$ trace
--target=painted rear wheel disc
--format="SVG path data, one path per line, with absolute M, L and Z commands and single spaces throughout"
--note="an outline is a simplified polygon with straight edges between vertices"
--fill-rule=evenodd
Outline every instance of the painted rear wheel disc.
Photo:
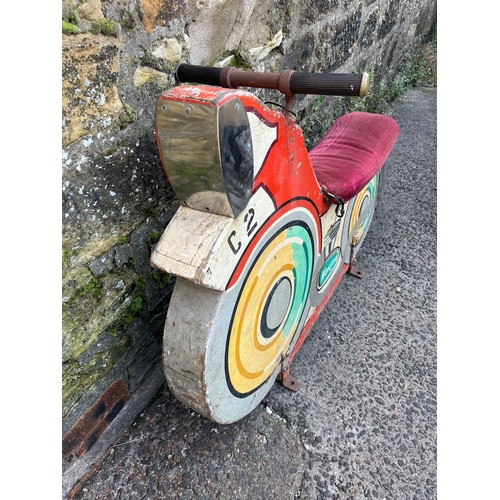
M 359 243 L 354 248 L 354 253 L 353 257 L 355 257 L 367 233 L 373 217 L 379 188 L 380 173 L 373 177 L 370 181 L 356 197 L 349 201 L 345 216 L 348 223 L 342 235 L 342 248 L 346 250 L 344 256 L 344 260 L 348 263 L 351 256 L 349 250 L 352 239 L 356 234 L 359 239 Z

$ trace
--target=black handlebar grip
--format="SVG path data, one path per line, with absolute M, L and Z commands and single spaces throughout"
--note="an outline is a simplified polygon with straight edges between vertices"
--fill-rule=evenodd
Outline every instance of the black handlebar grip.
M 207 85 L 220 86 L 220 76 L 221 68 L 184 64 L 180 64 L 177 68 L 176 73 L 176 77 L 178 81 L 183 83 L 187 82 L 198 83 Z
M 286 94 L 310 94 L 348 96 L 366 96 L 368 89 L 368 73 L 358 74 L 312 73 L 303 73 L 287 70 L 281 73 L 264 73 L 247 72 L 227 66 L 223 68 L 192 65 L 188 64 L 180 64 L 176 71 L 176 77 L 179 82 L 186 83 L 194 83 L 231 88 L 239 86 L 247 86 L 259 88 L 274 88 Z
M 340 74 L 318 73 L 305 73 L 293 72 L 290 78 L 290 89 L 293 94 L 314 94 L 325 95 L 348 96 L 366 96 L 368 89 L 368 73 L 358 74 Z

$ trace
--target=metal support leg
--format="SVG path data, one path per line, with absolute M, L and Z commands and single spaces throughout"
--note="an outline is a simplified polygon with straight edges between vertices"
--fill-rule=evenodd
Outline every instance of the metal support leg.
M 350 260 L 349 269 L 348 267 L 347 273 L 359 279 L 362 279 L 363 275 L 363 271 L 356 267 L 356 261 L 354 258 L 354 247 L 359 244 L 359 239 L 355 237 L 354 237 L 351 245 Z

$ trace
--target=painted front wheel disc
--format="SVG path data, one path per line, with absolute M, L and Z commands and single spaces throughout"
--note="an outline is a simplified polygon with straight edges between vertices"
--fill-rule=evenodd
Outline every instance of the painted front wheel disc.
M 165 327 L 163 349 L 164 370 L 170 390 L 181 402 L 205 416 L 219 423 L 230 423 L 241 419 L 256 407 L 272 387 L 281 368 L 281 360 L 294 346 L 306 320 L 310 307 L 310 291 L 318 241 L 318 230 L 314 217 L 306 210 L 299 208 L 286 213 L 257 237 L 257 242 L 244 264 L 236 285 L 225 291 L 217 291 L 195 285 L 178 277 L 169 307 Z
M 242 286 L 230 325 L 228 337 L 225 363 L 227 382 L 232 393 L 238 397 L 245 397 L 257 390 L 271 375 L 290 344 L 300 322 L 308 296 L 311 281 L 313 248 L 312 238 L 306 225 L 291 224 L 284 227 L 272 237 L 255 260 Z

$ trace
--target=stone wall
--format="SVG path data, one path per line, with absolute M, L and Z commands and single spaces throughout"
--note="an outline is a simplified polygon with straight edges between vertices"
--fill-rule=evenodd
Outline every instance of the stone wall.
M 80 443 L 86 440 L 88 449 L 103 431 L 90 428 L 89 412 L 105 413 L 108 423 L 118 414 L 160 356 L 162 327 L 174 278 L 157 273 L 149 267 L 149 252 L 178 206 L 160 163 L 154 134 L 153 103 L 164 89 L 174 84 L 173 70 L 179 62 L 210 65 L 230 64 L 248 69 L 278 71 L 287 68 L 303 71 L 372 71 L 376 76 L 391 79 L 420 41 L 419 36 L 434 24 L 437 0 L 63 0 L 62 72 L 63 138 L 62 165 L 63 221 L 63 431 L 66 437 L 64 451 L 67 456 L 85 452 Z M 301 97 L 295 105 L 306 111 L 313 101 Z M 275 93 L 259 91 L 258 96 L 280 99 Z

